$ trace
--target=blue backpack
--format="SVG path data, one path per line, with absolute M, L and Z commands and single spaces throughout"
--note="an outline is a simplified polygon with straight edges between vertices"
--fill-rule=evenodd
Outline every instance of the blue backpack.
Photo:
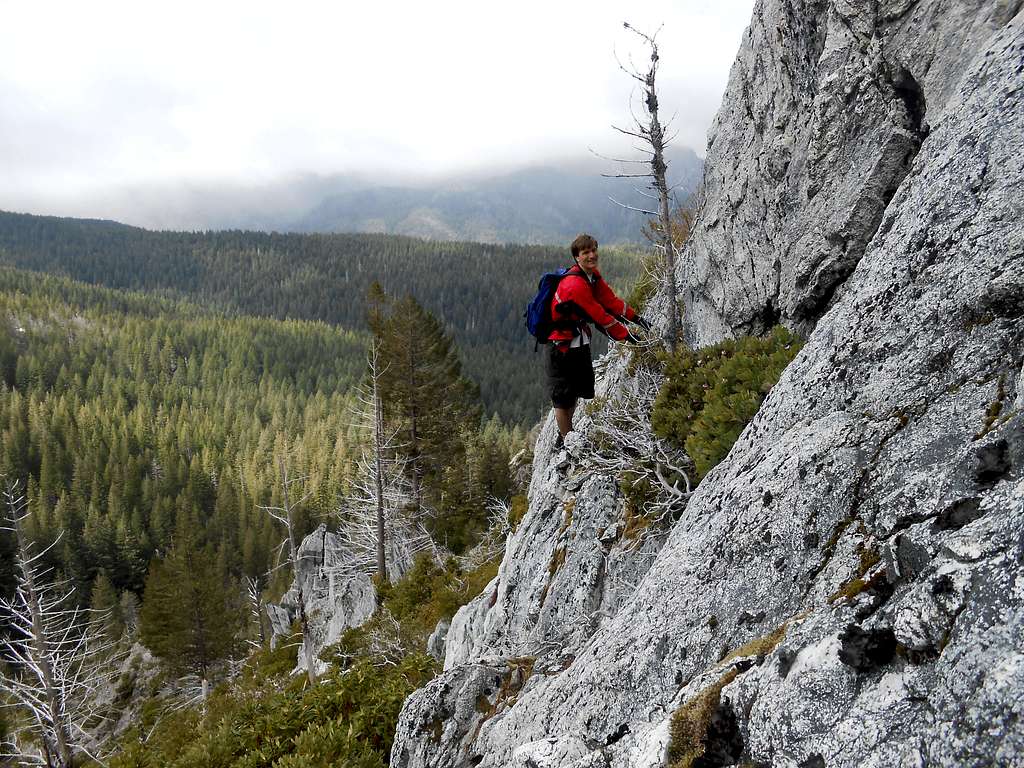
M 538 344 L 548 344 L 548 337 L 555 326 L 551 313 L 551 306 L 554 295 L 561 280 L 569 271 L 572 267 L 546 273 L 541 277 L 536 295 L 530 302 L 524 314 L 526 326 L 530 334 L 534 336 Z

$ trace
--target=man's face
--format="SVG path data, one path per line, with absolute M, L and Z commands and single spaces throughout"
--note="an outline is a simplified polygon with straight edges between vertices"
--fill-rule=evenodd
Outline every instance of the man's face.
M 577 260 L 580 265 L 585 271 L 589 273 L 596 269 L 598 262 L 598 252 L 597 248 L 590 248 L 579 252 Z

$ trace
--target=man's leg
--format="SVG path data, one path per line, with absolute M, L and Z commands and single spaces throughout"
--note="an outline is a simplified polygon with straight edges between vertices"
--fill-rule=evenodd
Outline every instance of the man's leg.
M 572 430 L 572 421 L 577 399 L 573 390 L 574 386 L 571 367 L 573 354 L 571 350 L 560 350 L 554 345 L 550 345 L 546 350 L 545 356 L 546 362 L 547 379 L 553 410 L 561 439 Z
M 571 408 L 563 408 L 555 407 L 553 408 L 555 415 L 556 421 L 560 434 L 563 439 L 572 429 L 572 422 L 575 406 Z
M 555 407 L 555 416 L 562 439 L 572 430 L 572 420 L 579 398 L 590 399 L 594 398 L 594 374 L 590 346 L 586 345 L 569 350 L 566 354 L 565 365 L 565 374 L 569 390 L 572 394 L 572 407 L 564 408 Z

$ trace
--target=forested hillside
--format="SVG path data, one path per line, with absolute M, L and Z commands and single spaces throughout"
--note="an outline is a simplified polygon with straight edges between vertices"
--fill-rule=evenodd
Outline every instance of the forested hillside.
M 264 640 L 263 602 L 280 594 L 292 576 L 288 540 L 300 540 L 319 523 L 344 531 L 358 528 L 368 442 L 365 395 L 370 341 L 380 353 L 382 403 L 388 429 L 412 434 L 394 443 L 380 459 L 396 469 L 388 489 L 413 485 L 416 509 L 396 509 L 432 532 L 444 552 L 458 553 L 476 541 L 486 525 L 488 499 L 508 500 L 513 491 L 510 457 L 526 444 L 522 431 L 505 428 L 496 418 L 482 423 L 476 387 L 461 375 L 458 351 L 440 322 L 411 298 L 395 301 L 376 289 L 374 335 L 312 320 L 282 320 L 211 309 L 186 300 L 88 285 L 66 278 L 0 266 L 0 473 L 6 495 L 0 513 L 0 599 L 25 594 L 24 558 L 35 551 L 40 580 L 66 579 L 72 589 L 69 603 L 97 611 L 105 635 L 126 644 L 139 637 L 174 681 L 197 675 L 204 686 L 226 674 L 226 662 L 244 655 L 245 642 Z M 13 636 L 6 606 L 0 627 L 0 643 Z M 0 678 L 0 706 L 8 706 L 12 689 Z M 14 709 L 14 729 L 25 724 L 25 709 Z M 273 508 L 289 508 L 287 529 Z M 10 724 L 0 723 L 0 743 Z
M 193 305 L 80 285 L 68 280 L 2 268 L 0 274 L 0 367 L 4 396 L 0 398 L 1 468 L 6 478 L 25 481 L 32 518 L 31 538 L 44 544 L 62 537 L 50 560 L 88 596 L 96 574 L 103 570 L 117 589 L 141 593 L 148 563 L 156 553 L 166 552 L 178 532 L 187 530 L 197 546 L 211 546 L 229 573 L 263 578 L 282 535 L 270 518 L 256 508 L 280 496 L 276 458 L 287 458 L 313 491 L 305 513 L 306 521 L 332 514 L 356 445 L 350 429 L 353 385 L 363 373 L 365 338 L 318 322 L 225 317 Z
M 309 493 L 298 522 L 300 535 L 317 522 L 335 520 L 366 436 L 360 434 L 356 386 L 365 374 L 368 335 L 335 328 L 323 322 L 228 316 L 185 302 L 90 286 L 67 279 L 0 267 L 0 471 L 7 480 L 23 481 L 31 513 L 29 537 L 41 545 L 60 539 L 49 560 L 87 596 L 101 571 L 117 591 L 141 594 L 149 562 L 187 538 L 192 548 L 209 550 L 226 576 L 263 581 L 275 563 L 283 532 L 259 506 L 280 504 L 282 459 Z M 479 430 L 476 422 L 458 425 L 459 492 L 439 491 L 432 507 L 442 515 L 436 525 L 456 525 L 470 537 L 467 506 L 481 507 L 480 495 L 495 488 L 493 468 L 477 466 L 498 454 L 506 466 L 514 437 L 495 423 Z M 4 557 L 0 593 L 9 585 L 11 560 Z M 472 412 L 476 399 L 469 395 L 464 407 Z M 449 464 L 439 459 L 434 466 L 443 470 Z
M 398 297 L 411 293 L 452 331 L 461 350 L 465 373 L 480 386 L 485 413 L 496 413 L 509 423 L 533 424 L 547 405 L 539 382 L 539 362 L 522 322 L 522 312 L 542 273 L 569 261 L 566 248 L 425 241 L 390 235 L 308 235 L 243 232 L 185 233 L 153 232 L 109 222 L 0 213 L 0 262 L 114 288 L 141 290 L 185 298 L 226 311 L 260 316 L 322 321 L 348 329 L 365 328 L 365 299 L 369 285 L 378 280 L 389 294 Z M 616 288 L 625 289 L 637 272 L 638 259 L 630 253 L 603 249 L 602 270 Z

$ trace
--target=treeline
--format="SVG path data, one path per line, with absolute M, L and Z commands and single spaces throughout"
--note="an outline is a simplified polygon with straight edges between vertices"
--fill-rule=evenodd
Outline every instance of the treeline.
M 425 241 L 393 235 L 299 235 L 237 231 L 200 233 L 152 232 L 110 222 L 0 213 L 0 261 L 26 269 L 64 275 L 88 283 L 186 298 L 226 310 L 259 316 L 320 321 L 350 329 L 365 329 L 364 298 L 372 282 L 379 282 L 392 297 L 413 296 L 454 334 L 467 376 L 479 385 L 485 414 L 497 413 L 505 422 L 529 425 L 538 419 L 546 407 L 532 342 L 522 325 L 522 312 L 543 272 L 569 262 L 567 248 Z M 602 252 L 602 271 L 617 289 L 625 292 L 638 270 L 638 260 L 633 254 L 607 249 Z

